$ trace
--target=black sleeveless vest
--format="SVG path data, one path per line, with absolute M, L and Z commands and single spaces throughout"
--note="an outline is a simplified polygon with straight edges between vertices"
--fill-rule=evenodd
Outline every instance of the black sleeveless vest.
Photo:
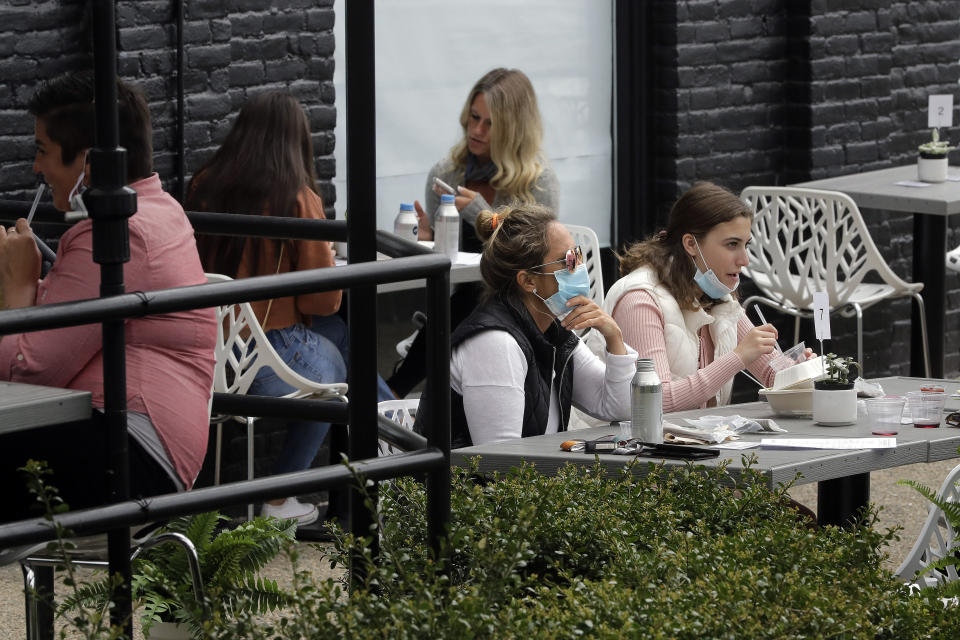
M 551 381 L 554 373 L 558 384 L 560 415 L 559 431 L 565 431 L 569 421 L 573 378 L 572 353 L 579 341 L 575 334 L 553 322 L 547 332 L 541 332 L 524 306 L 497 298 L 483 303 L 457 327 L 451 338 L 451 350 L 475 334 L 488 330 L 506 331 L 516 340 L 527 362 L 527 374 L 524 382 L 525 402 L 521 436 L 526 437 L 545 434 L 549 414 Z M 472 444 L 464 410 L 462 396 L 451 389 L 451 448 L 465 447 Z M 421 407 L 425 409 L 429 400 L 421 399 Z M 417 430 L 423 433 L 422 425 L 418 425 Z M 418 418 L 427 416 L 418 411 Z M 499 357 L 498 353 L 489 357 Z

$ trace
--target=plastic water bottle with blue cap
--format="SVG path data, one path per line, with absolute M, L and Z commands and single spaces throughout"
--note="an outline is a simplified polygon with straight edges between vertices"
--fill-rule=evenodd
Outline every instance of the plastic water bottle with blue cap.
M 455 199 L 452 194 L 442 194 L 441 201 L 435 220 L 434 250 L 447 255 L 453 263 L 456 259 L 459 251 L 460 217 L 454 203 Z
M 401 202 L 399 212 L 394 221 L 394 233 L 406 239 L 415 241 L 417 239 L 418 227 L 417 220 L 413 204 Z

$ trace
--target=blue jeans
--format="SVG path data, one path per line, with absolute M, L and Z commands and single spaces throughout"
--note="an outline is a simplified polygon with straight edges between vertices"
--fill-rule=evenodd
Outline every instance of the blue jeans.
M 336 346 L 340 353 L 344 362 L 349 366 L 349 349 L 348 328 L 340 315 L 334 314 L 327 316 L 311 316 L 311 323 L 310 330 L 326 338 Z M 377 380 L 377 390 L 378 402 L 396 399 L 383 378 L 378 373 Z
M 267 331 L 267 338 L 279 356 L 293 371 L 316 382 L 325 383 L 346 382 L 346 366 L 338 348 L 333 342 L 298 323 L 282 329 Z M 331 425 L 325 422 L 305 421 L 288 422 L 284 447 L 274 467 L 274 474 L 286 473 L 308 469 L 322 445 Z M 270 367 L 264 367 L 258 373 L 249 389 L 250 394 L 278 397 L 293 392 L 295 388 L 282 381 Z

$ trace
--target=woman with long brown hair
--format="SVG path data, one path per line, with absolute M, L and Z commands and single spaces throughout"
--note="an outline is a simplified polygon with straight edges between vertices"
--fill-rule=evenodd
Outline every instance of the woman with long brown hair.
M 772 385 L 775 372 L 769 365 L 774 358 L 777 333 L 773 325 L 753 326 L 734 294 L 743 268 L 748 264 L 746 248 L 751 238 L 752 210 L 733 193 L 708 181 L 695 184 L 677 200 L 670 213 L 667 227 L 648 240 L 630 245 L 619 259 L 622 278 L 611 287 L 603 304 L 623 330 L 624 340 L 639 351 L 640 357 L 652 358 L 663 385 L 663 412 L 667 412 L 729 403 L 733 379 L 737 372 L 747 367 L 766 386 Z
M 307 117 L 297 99 L 282 91 L 268 91 L 248 99 L 219 150 L 196 174 L 188 191 L 188 209 L 247 215 L 267 215 L 324 220 L 323 202 L 317 192 L 313 150 Z M 340 289 L 251 303 L 271 345 L 288 366 L 299 374 L 321 383 L 346 382 L 347 375 L 346 361 L 336 343 L 320 333 L 325 322 L 334 327 L 344 324 L 336 315 L 342 298 Z M 198 248 L 205 270 L 240 278 L 335 266 L 329 242 L 203 235 L 198 238 Z M 322 422 L 288 422 L 285 445 L 272 471 L 276 474 L 308 469 L 321 446 L 331 425 Z M 318 518 L 317 506 L 303 504 L 293 498 L 264 503 L 262 514 L 295 519 L 307 525 Z M 294 391 L 269 368 L 260 369 L 248 393 L 269 396 L 281 396 Z

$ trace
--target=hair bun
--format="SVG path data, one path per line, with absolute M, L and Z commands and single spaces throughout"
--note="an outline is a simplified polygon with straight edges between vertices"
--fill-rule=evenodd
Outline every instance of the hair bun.
M 486 209 L 479 212 L 475 223 L 475 227 L 478 238 L 485 243 L 493 234 L 496 229 L 504 220 L 504 215 L 501 213 L 495 213 Z

